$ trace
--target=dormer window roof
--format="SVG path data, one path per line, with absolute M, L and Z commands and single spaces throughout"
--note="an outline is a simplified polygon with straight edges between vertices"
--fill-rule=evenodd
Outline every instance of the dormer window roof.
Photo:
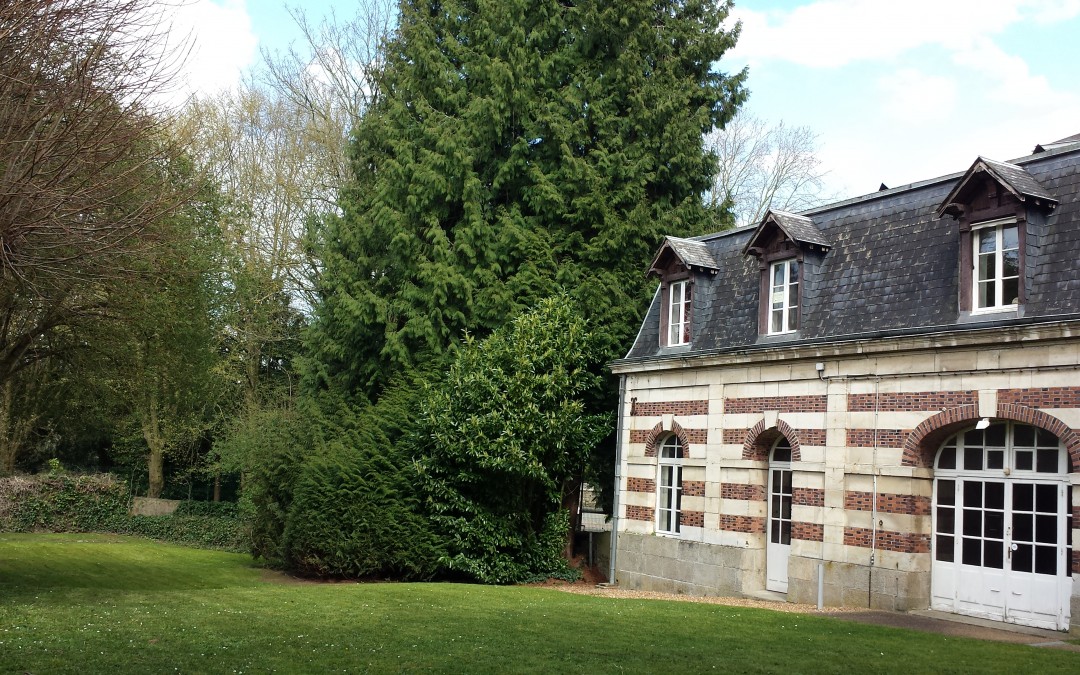
M 673 257 L 684 267 L 689 270 L 708 271 L 714 274 L 720 269 L 712 254 L 704 243 L 696 240 L 667 236 L 649 268 L 648 275 L 655 274 L 662 277 L 666 275 L 671 268 L 671 262 Z
M 946 215 L 956 218 L 962 215 L 971 205 L 975 199 L 986 192 L 986 180 L 992 181 L 1020 202 L 1050 210 L 1057 206 L 1058 202 L 1035 178 L 1022 167 L 1017 165 L 988 159 L 980 156 L 968 170 L 937 209 L 936 216 L 940 218 Z
M 762 248 L 772 241 L 776 230 L 782 232 L 785 238 L 800 246 L 807 246 L 825 251 L 831 248 L 832 244 L 816 226 L 811 218 L 787 212 L 775 210 L 769 210 L 744 248 L 742 253 L 759 256 Z

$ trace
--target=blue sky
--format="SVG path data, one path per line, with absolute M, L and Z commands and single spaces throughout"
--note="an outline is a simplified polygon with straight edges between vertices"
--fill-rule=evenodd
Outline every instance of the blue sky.
M 739 44 L 719 65 L 729 71 L 750 66 L 748 111 L 764 119 L 808 126 L 819 136 L 819 156 L 828 172 L 827 189 L 840 198 L 874 191 L 882 181 L 891 187 L 968 168 L 978 154 L 1003 161 L 1027 154 L 1036 143 L 1051 141 L 1080 131 L 1080 0 L 827 0 L 809 1 L 749 0 L 737 4 L 733 17 L 744 24 Z M 283 49 L 298 36 L 281 0 L 195 0 L 176 24 L 190 25 L 201 50 L 191 69 L 191 89 L 204 90 L 225 86 L 258 61 L 258 48 Z M 355 12 L 356 0 L 307 0 L 299 4 L 313 21 L 332 10 L 345 19 Z

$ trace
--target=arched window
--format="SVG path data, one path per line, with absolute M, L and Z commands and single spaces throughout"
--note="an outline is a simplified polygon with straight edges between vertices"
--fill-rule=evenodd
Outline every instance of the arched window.
M 657 533 L 678 534 L 680 530 L 680 521 L 682 486 L 682 450 L 678 437 L 671 433 L 660 446 L 658 466 L 659 475 L 657 501 Z

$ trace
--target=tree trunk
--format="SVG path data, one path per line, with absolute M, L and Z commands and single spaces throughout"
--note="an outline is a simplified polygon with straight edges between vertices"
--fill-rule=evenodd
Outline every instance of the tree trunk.
M 568 491 L 564 492 L 563 507 L 569 510 L 570 517 L 566 541 L 564 549 L 564 556 L 567 561 L 572 560 L 575 535 L 578 529 L 580 518 L 579 510 L 581 482 L 575 480 Z
M 164 483 L 163 470 L 165 443 L 163 435 L 161 431 L 157 408 L 157 396 L 150 393 L 147 409 L 143 413 L 142 429 L 144 439 L 149 449 L 148 468 L 148 496 L 152 498 L 158 498 L 162 492 Z
M 213 493 L 213 502 L 221 502 L 221 476 L 220 471 L 215 474 L 214 480 Z

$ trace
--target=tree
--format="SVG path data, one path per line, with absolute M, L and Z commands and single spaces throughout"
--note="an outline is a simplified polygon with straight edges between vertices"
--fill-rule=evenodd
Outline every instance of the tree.
M 595 339 L 567 296 L 548 299 L 480 342 L 469 337 L 457 353 L 443 384 L 429 393 L 422 404 L 417 441 L 423 494 L 431 517 L 447 543 L 449 568 L 489 583 L 506 583 L 559 572 L 569 525 L 569 512 L 560 508 L 577 489 L 588 450 L 607 433 L 608 415 L 587 415 L 582 395 L 594 386 L 596 377 L 588 371 L 598 358 Z
M 354 181 L 340 194 L 341 213 L 321 220 L 313 235 L 323 266 L 308 347 L 313 357 L 309 381 L 375 397 L 394 374 L 439 358 L 468 329 L 481 338 L 541 299 L 566 288 L 600 333 L 604 357 L 619 356 L 632 336 L 652 290 L 639 268 L 666 234 L 693 235 L 720 228 L 724 214 L 704 206 L 701 197 L 712 174 L 714 158 L 702 147 L 702 135 L 727 121 L 744 97 L 744 73 L 727 76 L 714 67 L 738 34 L 721 28 L 730 5 L 699 1 L 580 3 L 477 0 L 432 3 L 418 0 L 401 2 L 399 23 L 376 81 L 379 97 L 358 123 L 351 148 Z
M 150 111 L 149 98 L 168 78 L 171 54 L 164 32 L 152 23 L 152 0 L 11 0 L 0 5 L 0 341 L 0 388 L 18 371 L 86 344 L 79 334 L 83 326 L 115 318 L 110 303 L 134 262 L 154 242 L 147 229 L 181 205 L 187 195 L 172 189 L 168 176 L 177 149 L 163 140 L 159 119 Z
M 721 129 L 717 129 L 707 137 L 707 147 L 718 156 L 718 165 L 707 199 L 715 207 L 730 206 L 738 225 L 742 226 L 759 223 L 770 208 L 789 211 L 800 211 L 825 202 L 830 198 L 823 194 L 825 173 L 817 156 L 817 136 L 807 126 L 789 127 L 782 121 L 773 125 L 742 111 Z

